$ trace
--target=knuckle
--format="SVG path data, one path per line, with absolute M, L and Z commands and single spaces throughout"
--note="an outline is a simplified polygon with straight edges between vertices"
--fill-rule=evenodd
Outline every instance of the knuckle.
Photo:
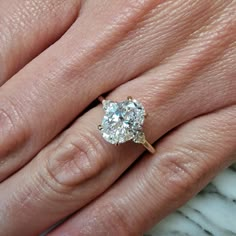
M 165 189 L 170 189 L 172 194 L 175 196 L 178 196 L 184 194 L 186 195 L 191 194 L 196 186 L 201 180 L 203 178 L 206 171 L 207 166 L 204 160 L 204 154 L 193 148 L 187 147 L 182 146 L 174 151 L 166 153 L 160 156 L 158 161 L 154 165 L 154 170 L 158 169 L 161 174 L 161 180 L 163 181 L 162 185 L 164 184 Z
M 10 100 L 6 101 L 1 100 L 3 101 L 0 105 L 0 127 L 1 125 L 0 134 L 0 141 L 1 145 L 0 152 L 0 157 L 2 156 L 6 156 L 11 152 L 12 152 L 17 148 L 25 143 L 29 138 L 30 134 L 30 130 L 22 115 L 18 110 L 15 104 L 13 104 Z
M 51 177 L 59 188 L 66 189 L 70 187 L 74 188 L 80 184 L 85 182 L 94 178 L 102 172 L 106 168 L 107 164 L 106 158 L 102 155 L 103 153 L 103 148 L 98 138 L 92 134 L 87 132 L 87 133 L 74 134 L 69 133 L 63 137 L 61 141 L 56 148 L 56 150 L 52 150 L 47 159 L 46 164 L 46 168 L 47 172 L 49 172 Z
M 12 118 L 9 114 L 5 109 L 6 108 L 0 108 L 0 120 L 3 127 L 7 127 L 7 128 L 9 131 L 13 129 L 15 129 L 15 123 L 14 123 Z M 1 130 L 2 132 L 2 129 Z

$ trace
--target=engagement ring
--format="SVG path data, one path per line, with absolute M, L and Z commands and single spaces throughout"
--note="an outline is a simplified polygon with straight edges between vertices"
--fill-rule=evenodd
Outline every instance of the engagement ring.
M 120 102 L 116 102 L 105 99 L 101 97 L 98 99 L 102 102 L 105 113 L 104 117 L 102 121 L 102 124 L 98 126 L 99 130 L 100 130 L 103 137 L 109 143 L 118 145 L 119 144 L 124 143 L 131 140 L 136 143 L 141 144 L 151 153 L 155 153 L 154 147 L 146 140 L 145 135 L 143 131 L 143 124 L 145 119 L 147 115 L 143 106 L 141 103 L 129 96 L 126 101 Z

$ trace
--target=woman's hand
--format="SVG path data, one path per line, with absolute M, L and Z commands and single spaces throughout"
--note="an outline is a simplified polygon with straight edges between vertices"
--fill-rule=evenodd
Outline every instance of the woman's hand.
M 0 4 L 0 23 L 1 27 L 0 44 L 1 80 L 0 97 L 0 200 L 0 235 L 36 235 L 70 214 L 78 212 L 50 235 L 139 235 L 176 208 L 182 205 L 202 188 L 223 168 L 235 161 L 236 137 L 236 2 L 231 0 L 199 1 L 185 0 L 106 0 L 33 1 L 23 0 L 3 0 Z M 156 144 L 157 152 L 153 155 L 147 154 L 141 145 L 129 143 L 116 147 L 104 141 L 96 127 L 101 123 L 103 113 L 101 105 L 89 106 L 100 94 L 108 93 L 108 99 L 122 101 L 129 95 L 142 102 L 149 115 L 145 122 L 144 128 L 148 140 Z

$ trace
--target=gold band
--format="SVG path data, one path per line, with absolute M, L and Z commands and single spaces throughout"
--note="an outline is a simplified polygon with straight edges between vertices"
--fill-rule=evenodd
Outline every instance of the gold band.
M 156 151 L 154 147 L 145 139 L 146 140 L 142 143 L 145 148 L 152 154 L 154 154 Z

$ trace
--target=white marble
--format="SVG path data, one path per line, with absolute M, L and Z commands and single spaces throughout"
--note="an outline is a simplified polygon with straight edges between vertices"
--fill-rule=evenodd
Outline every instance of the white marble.
M 163 220 L 147 233 L 144 235 L 157 236 L 236 236 L 236 164 L 220 173 L 205 189 L 204 189 L 196 196 L 181 208 Z

